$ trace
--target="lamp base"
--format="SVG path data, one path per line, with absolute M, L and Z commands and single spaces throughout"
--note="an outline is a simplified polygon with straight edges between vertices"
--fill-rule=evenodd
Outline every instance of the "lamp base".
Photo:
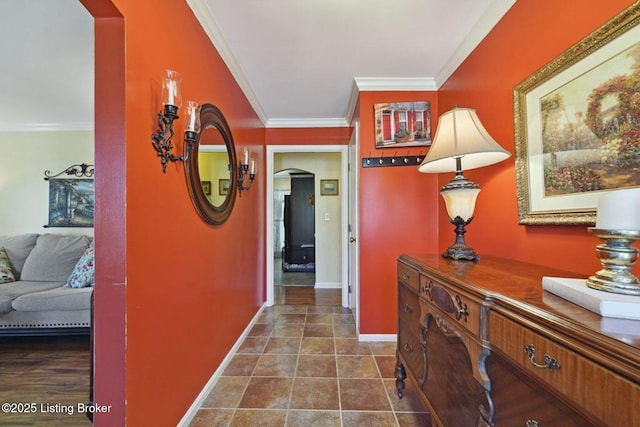
M 442 255 L 443 257 L 450 258 L 456 260 L 467 260 L 476 262 L 480 260 L 479 256 L 477 256 L 473 249 L 463 244 L 461 245 L 457 243 L 449 247 Z
M 590 233 L 604 241 L 604 243 L 596 246 L 596 253 L 604 268 L 589 278 L 586 283 L 588 287 L 593 289 L 620 294 L 633 295 L 640 295 L 640 280 L 634 275 L 630 271 L 633 265 L 638 259 L 638 250 L 630 245 L 640 237 L 640 232 L 636 231 L 616 230 L 609 230 L 597 229 L 592 227 L 588 229 Z
M 455 217 L 457 218 L 449 221 L 456 226 L 455 232 L 456 232 L 456 242 L 448 248 L 442 255 L 444 257 L 459 260 L 479 261 L 480 259 L 473 249 L 467 246 L 464 239 L 464 234 L 466 233 L 465 226 L 469 224 L 472 221 L 473 217 L 471 217 L 466 221 L 459 216 Z

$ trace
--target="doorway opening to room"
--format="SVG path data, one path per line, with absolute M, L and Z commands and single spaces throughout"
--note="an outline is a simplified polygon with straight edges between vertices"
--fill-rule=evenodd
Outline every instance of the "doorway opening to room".
M 315 226 L 315 175 L 307 171 L 296 169 L 288 169 L 274 173 L 273 209 L 274 217 L 273 225 L 274 245 L 273 249 L 274 261 L 274 286 L 315 286 L 316 273 Z
M 342 306 L 349 307 L 348 280 L 348 198 L 348 146 L 267 146 L 267 164 L 266 233 L 267 256 L 266 263 L 266 305 L 274 305 L 281 295 L 283 289 L 308 290 L 312 292 L 328 292 L 336 294 Z M 312 186 L 301 192 L 298 203 L 306 207 L 314 226 L 300 238 L 287 235 L 285 203 L 293 205 L 295 201 L 285 202 L 293 197 L 289 192 L 298 181 L 307 181 Z M 329 188 L 333 191 L 322 191 L 322 185 Z M 288 281 L 295 286 L 288 286 L 282 281 Z M 296 220 L 305 216 L 295 215 Z M 291 218 L 288 223 L 296 222 Z M 287 188 L 291 180 L 291 189 Z

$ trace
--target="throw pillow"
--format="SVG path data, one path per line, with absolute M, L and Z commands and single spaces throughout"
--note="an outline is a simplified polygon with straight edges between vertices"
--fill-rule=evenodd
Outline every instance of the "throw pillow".
M 0 247 L 0 283 L 9 283 L 15 281 L 15 274 L 14 274 L 11 262 L 8 257 L 7 253 L 4 247 Z
M 74 288 L 80 288 L 92 286 L 94 285 L 94 275 L 95 271 L 94 262 L 94 247 L 90 246 L 86 250 L 77 263 L 67 281 L 67 286 Z

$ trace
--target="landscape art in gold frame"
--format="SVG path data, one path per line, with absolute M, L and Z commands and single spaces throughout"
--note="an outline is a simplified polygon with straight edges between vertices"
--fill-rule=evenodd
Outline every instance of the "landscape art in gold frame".
M 634 3 L 574 46 L 530 76 L 514 88 L 514 105 L 519 223 L 527 225 L 549 224 L 594 225 L 597 200 L 603 193 L 622 188 L 640 187 L 640 3 Z

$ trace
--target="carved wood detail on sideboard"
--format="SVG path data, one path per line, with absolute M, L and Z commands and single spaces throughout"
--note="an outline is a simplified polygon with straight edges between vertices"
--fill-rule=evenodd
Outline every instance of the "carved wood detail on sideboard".
M 436 255 L 402 255 L 398 261 L 398 342 L 396 380 L 398 395 L 402 396 L 405 381 L 412 381 L 420 391 L 431 414 L 433 426 L 640 426 L 640 321 L 635 321 L 637 334 L 611 331 L 615 321 L 606 319 L 542 290 L 542 276 L 578 277 L 569 273 L 535 265 L 485 256 L 479 263 L 449 260 Z

